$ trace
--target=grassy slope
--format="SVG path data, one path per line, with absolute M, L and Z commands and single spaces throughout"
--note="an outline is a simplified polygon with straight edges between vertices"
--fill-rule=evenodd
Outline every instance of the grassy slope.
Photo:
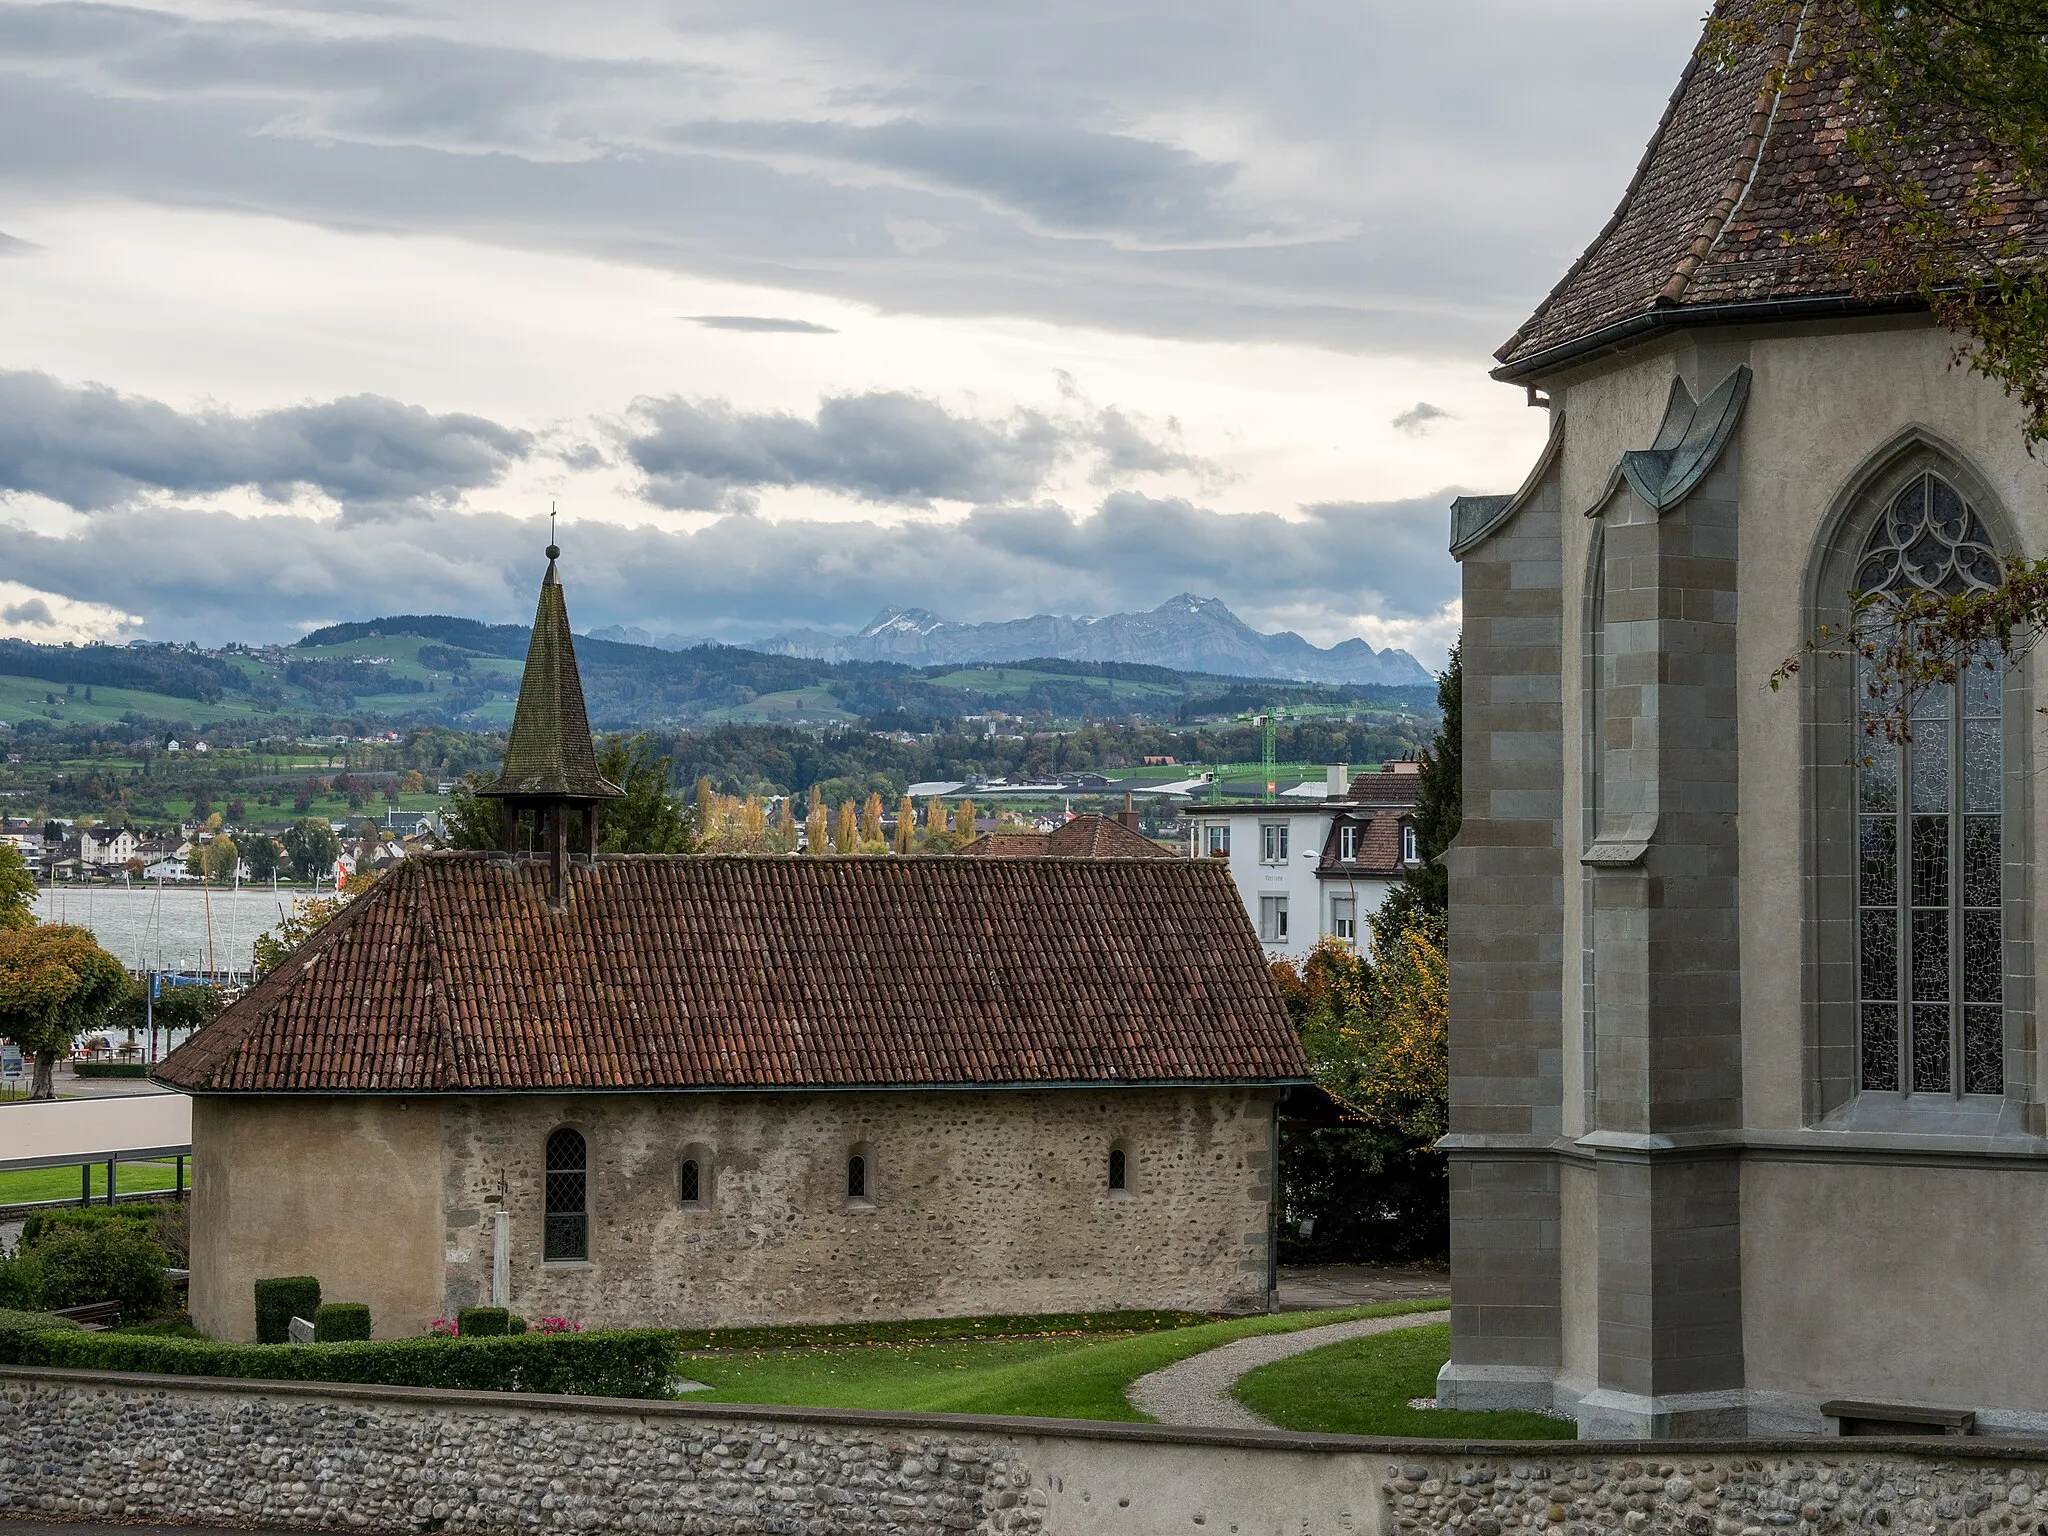
M 93 702 L 84 701 L 85 688 L 79 687 L 72 698 L 55 707 L 45 703 L 48 693 L 64 699 L 63 684 L 17 676 L 0 676 L 0 719 L 14 723 L 37 718 L 72 724 L 112 724 L 130 710 L 155 719 L 207 722 L 257 717 L 269 711 L 229 695 L 217 703 L 115 687 L 93 686 Z
M 689 1394 L 692 1401 L 798 1402 L 806 1405 L 889 1408 L 901 1411 L 961 1412 L 1144 1422 L 1144 1417 L 1125 1400 L 1124 1390 L 1136 1377 L 1243 1336 L 1289 1332 L 1351 1318 L 1441 1309 L 1442 1302 L 1410 1302 L 1322 1312 L 1261 1316 L 1132 1335 L 1100 1343 L 1080 1339 L 982 1341 L 899 1347 L 861 1346 L 833 1349 L 686 1357 L 680 1369 L 718 1389 L 711 1394 Z
M 1410 1408 L 1409 1399 L 1433 1396 L 1437 1372 L 1449 1357 L 1449 1325 L 1439 1324 L 1362 1337 L 1304 1353 L 1249 1372 L 1239 1381 L 1235 1395 L 1251 1410 L 1282 1428 L 1304 1431 L 1410 1437 L 1557 1440 L 1575 1438 L 1572 1423 L 1528 1412 L 1460 1412 Z

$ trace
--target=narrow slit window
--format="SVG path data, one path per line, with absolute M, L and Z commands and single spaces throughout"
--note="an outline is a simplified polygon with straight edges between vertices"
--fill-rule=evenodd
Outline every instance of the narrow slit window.
M 867 1198 L 867 1175 L 866 1158 L 858 1153 L 848 1158 L 847 1169 L 847 1197 L 851 1200 L 862 1200 Z
M 1126 1151 L 1121 1147 L 1113 1147 L 1109 1153 L 1108 1168 L 1108 1187 L 1113 1192 L 1121 1192 L 1127 1190 L 1127 1168 Z
M 690 1158 L 681 1163 L 680 1196 L 682 1203 L 692 1205 L 701 1203 L 701 1168 L 698 1160 Z
M 553 1262 L 579 1262 L 588 1260 L 587 1147 L 584 1136 L 575 1129 L 564 1127 L 551 1132 L 545 1145 L 545 1208 L 543 1242 L 543 1260 Z

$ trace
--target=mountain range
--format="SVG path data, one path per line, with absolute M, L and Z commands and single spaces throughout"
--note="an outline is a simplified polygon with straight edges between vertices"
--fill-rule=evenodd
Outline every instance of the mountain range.
M 923 609 L 885 608 L 869 625 L 851 636 L 810 629 L 791 630 L 740 645 L 762 653 L 830 662 L 894 662 L 920 667 L 1012 662 L 1038 658 L 1142 664 L 1224 676 L 1286 679 L 1331 684 L 1425 685 L 1434 678 L 1410 653 L 1394 648 L 1378 651 L 1357 637 L 1323 649 L 1290 631 L 1264 635 L 1243 622 L 1220 600 L 1183 593 L 1149 611 L 1092 618 L 1040 614 L 1024 619 L 976 623 L 949 621 Z M 614 626 L 590 631 L 592 638 L 679 651 L 704 644 L 703 639 Z

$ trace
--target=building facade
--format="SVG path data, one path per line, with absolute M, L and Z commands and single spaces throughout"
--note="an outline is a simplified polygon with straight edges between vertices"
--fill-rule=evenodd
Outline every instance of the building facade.
M 1329 797 L 1320 800 L 1280 799 L 1268 804 L 1192 804 L 1182 807 L 1191 858 L 1216 861 L 1226 866 L 1268 958 L 1301 959 L 1327 938 L 1360 943 L 1366 923 L 1392 885 L 1420 862 L 1412 817 L 1420 779 L 1418 762 L 1393 762 L 1376 772 L 1354 775 L 1333 767 Z
M 2048 1432 L 2048 1321 L 2032 1299 L 2048 1278 L 2048 1131 L 2034 1021 L 2039 730 L 2032 663 L 1975 668 L 1960 689 L 1923 698 L 1905 755 L 1869 734 L 1852 663 L 1806 646 L 1859 592 L 1984 590 L 2009 559 L 2048 551 L 2048 499 L 2015 407 L 1994 384 L 1951 365 L 1955 342 L 1909 300 L 1859 296 L 1808 239 L 1855 173 L 1840 136 L 1841 84 L 1794 17 L 1727 60 L 1692 63 L 1614 220 L 1502 354 L 1498 375 L 1549 409 L 1549 441 L 1519 492 L 1461 499 L 1452 516 L 1465 598 L 1464 819 L 1451 862 L 1453 1349 L 1438 1394 L 1450 1406 L 1558 1405 L 1589 1435 L 1828 1434 L 1961 1412 L 1985 1430 Z M 2016 233 L 2040 248 L 2040 210 L 2020 205 Z M 1803 663 L 1788 688 L 1770 681 L 1788 657 Z
M 155 1071 L 159 1082 L 194 1096 L 191 1315 L 210 1335 L 252 1337 L 254 1280 L 312 1273 L 330 1298 L 369 1302 L 378 1336 L 414 1335 L 461 1306 L 485 1301 L 592 1325 L 716 1326 L 1123 1308 L 1264 1309 L 1271 1295 L 1278 1100 L 1309 1069 L 1225 871 L 1173 857 L 683 857 L 593 854 L 608 786 L 597 774 L 553 552 L 500 790 L 505 849 L 425 854 L 395 867 Z

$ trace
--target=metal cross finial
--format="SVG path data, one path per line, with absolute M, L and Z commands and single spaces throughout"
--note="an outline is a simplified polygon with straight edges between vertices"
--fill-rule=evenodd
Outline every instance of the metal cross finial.
M 556 532 L 556 519 L 557 515 L 555 503 L 551 500 L 550 515 L 550 542 L 546 551 L 547 558 L 552 561 L 558 558 L 560 553 Z

